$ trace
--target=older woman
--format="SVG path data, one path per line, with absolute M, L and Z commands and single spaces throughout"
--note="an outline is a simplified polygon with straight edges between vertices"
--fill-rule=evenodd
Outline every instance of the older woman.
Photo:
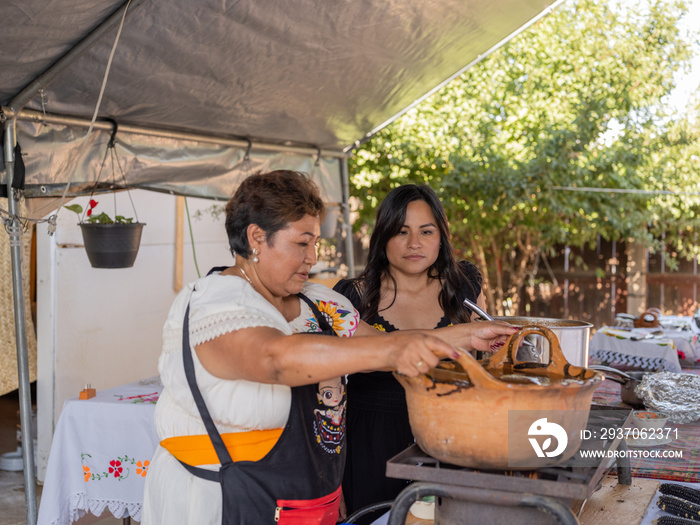
M 427 371 L 442 357 L 455 357 L 456 348 L 434 336 L 423 334 L 347 338 L 357 330 L 359 315 L 346 298 L 308 280 L 315 258 L 324 208 L 317 187 L 302 174 L 288 170 L 253 175 L 244 181 L 226 207 L 226 227 L 236 264 L 218 270 L 188 286 L 174 301 L 163 331 L 164 344 L 159 366 L 164 389 L 156 407 L 155 423 L 161 442 L 150 465 L 142 515 L 144 524 L 285 523 L 334 524 L 337 519 L 345 452 L 345 375 L 366 370 L 395 370 L 411 376 Z M 476 330 L 444 332 L 444 338 L 463 345 L 487 347 L 513 333 L 507 325 L 488 323 Z M 321 334 L 343 337 L 317 337 Z

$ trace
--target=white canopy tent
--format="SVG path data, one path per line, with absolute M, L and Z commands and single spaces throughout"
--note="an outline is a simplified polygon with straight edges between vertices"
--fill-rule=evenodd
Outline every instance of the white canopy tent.
M 17 197 L 22 194 L 41 217 L 53 209 L 69 184 L 70 197 L 92 191 L 113 125 L 106 117 L 118 123 L 116 144 L 130 187 L 227 200 L 244 176 L 258 169 L 291 168 L 310 172 L 322 189 L 326 203 L 341 205 L 349 228 L 347 158 L 351 150 L 421 100 L 555 7 L 563 0 L 340 0 L 332 2 L 225 0 L 132 0 L 123 3 L 112 0 L 7 0 L 0 5 L 0 102 L 4 124 L 3 172 L 9 197 L 6 224 L 11 246 L 23 441 L 31 442 L 30 402 L 21 278 Z M 32 447 L 23 447 L 28 524 L 36 523 L 36 501 Z M 92 135 L 86 137 L 122 19 L 123 23 Z M 14 180 L 22 164 L 26 170 L 24 181 Z M 100 181 L 111 180 L 111 173 L 103 173 Z M 16 155 L 18 142 L 22 149 L 21 160 Z

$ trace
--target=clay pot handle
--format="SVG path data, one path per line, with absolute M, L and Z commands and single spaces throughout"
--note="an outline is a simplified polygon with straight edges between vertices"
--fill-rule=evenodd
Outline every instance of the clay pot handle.
M 463 368 L 466 372 L 470 380 L 476 387 L 496 389 L 502 389 L 504 384 L 495 378 L 466 350 L 459 348 L 459 355 L 457 361 Z
M 632 322 L 635 328 L 648 328 L 661 326 L 659 320 L 659 312 L 657 308 L 650 308 Z M 647 320 L 647 316 L 651 316 L 653 320 L 649 321 Z
M 568 364 L 561 349 L 558 339 L 552 330 L 544 326 L 535 326 L 524 327 L 510 337 L 506 343 L 507 362 L 514 367 L 519 364 L 526 366 L 528 362 L 520 362 L 516 361 L 517 352 L 522 342 L 527 335 L 534 334 L 538 334 L 543 336 L 548 340 L 550 347 L 549 356 L 549 360 L 546 366 L 546 370 L 558 372 L 559 374 L 566 375 L 566 368 Z

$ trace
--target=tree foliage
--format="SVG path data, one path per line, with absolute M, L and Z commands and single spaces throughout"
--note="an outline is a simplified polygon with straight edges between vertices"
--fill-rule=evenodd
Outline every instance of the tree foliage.
M 698 119 L 669 120 L 663 111 L 663 102 L 674 86 L 674 73 L 687 65 L 693 48 L 676 26 L 686 7 L 682 1 L 653 0 L 632 11 L 614 10 L 603 0 L 578 0 L 566 3 L 390 125 L 357 150 L 351 162 L 351 192 L 360 200 L 361 223 L 372 223 L 377 205 L 391 188 L 404 183 L 428 184 L 440 194 L 450 219 L 454 245 L 462 256 L 473 259 L 483 271 L 489 308 L 502 314 L 506 299 L 516 300 L 524 280 L 535 272 L 541 256 L 561 244 L 580 247 L 594 243 L 598 234 L 609 241 L 630 238 L 656 249 L 662 234 L 681 256 L 699 252 L 692 232 L 700 223 L 700 172 Z M 683 191 L 696 195 L 671 196 L 661 194 L 572 191 L 574 187 L 612 190 Z

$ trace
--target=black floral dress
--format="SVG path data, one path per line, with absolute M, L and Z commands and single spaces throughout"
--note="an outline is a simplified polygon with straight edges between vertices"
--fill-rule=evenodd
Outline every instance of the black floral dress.
M 349 375 L 347 387 L 347 453 L 343 484 L 343 492 L 349 515 L 366 506 L 382 501 L 393 500 L 410 481 L 385 477 L 386 462 L 415 442 L 410 427 L 404 389 L 390 372 L 372 372 Z M 460 289 L 461 295 L 475 301 L 481 292 L 482 275 L 474 264 L 462 260 L 460 265 L 467 279 Z M 359 311 L 360 299 L 354 280 L 340 280 L 333 289 L 346 296 Z M 376 315 L 369 324 L 382 331 L 391 332 L 398 329 L 380 315 Z M 444 315 L 435 328 L 448 326 L 452 323 Z

